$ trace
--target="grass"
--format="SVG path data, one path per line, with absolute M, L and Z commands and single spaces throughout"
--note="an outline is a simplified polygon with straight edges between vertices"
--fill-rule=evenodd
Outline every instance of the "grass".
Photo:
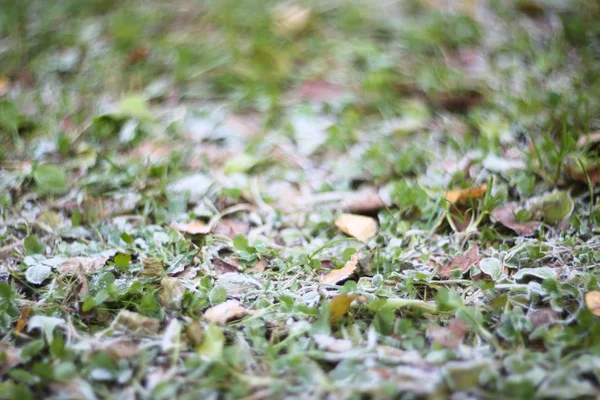
M 237 399 L 328 398 L 332 399 L 447 398 L 594 398 L 599 394 L 600 304 L 596 304 L 600 256 L 598 190 L 600 114 L 598 3 L 593 1 L 445 2 L 407 0 L 395 2 L 233 1 L 46 1 L 3 2 L 0 9 L 0 398 L 212 398 Z M 376 234 L 366 233 L 374 220 L 339 216 L 356 213 L 376 220 Z

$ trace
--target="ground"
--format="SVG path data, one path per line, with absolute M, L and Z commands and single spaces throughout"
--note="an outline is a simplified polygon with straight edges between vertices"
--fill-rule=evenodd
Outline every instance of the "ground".
M 600 295 L 597 269 L 600 258 L 598 187 L 600 180 L 600 4 L 593 0 L 501 0 L 311 1 L 208 0 L 204 1 L 10 0 L 0 5 L 0 399 L 52 398 L 95 399 L 393 399 L 594 398 L 600 394 Z

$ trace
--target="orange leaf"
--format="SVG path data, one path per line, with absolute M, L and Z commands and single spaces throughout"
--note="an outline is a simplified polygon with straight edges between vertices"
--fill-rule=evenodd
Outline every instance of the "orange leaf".
M 365 242 L 370 238 L 377 234 L 377 224 L 376 220 L 370 217 L 360 215 L 348 214 L 342 214 L 335 220 L 335 224 L 340 230 L 348 235 L 353 237 L 360 241 Z
M 444 197 L 447 201 L 453 204 L 482 197 L 486 193 L 487 189 L 487 184 L 483 184 L 483 185 L 467 189 L 450 190 L 445 192 Z
M 320 278 L 320 282 L 324 284 L 333 285 L 345 280 L 352 276 L 356 270 L 358 266 L 358 262 L 360 251 L 355 252 L 349 260 L 341 269 L 334 270 L 325 275 Z

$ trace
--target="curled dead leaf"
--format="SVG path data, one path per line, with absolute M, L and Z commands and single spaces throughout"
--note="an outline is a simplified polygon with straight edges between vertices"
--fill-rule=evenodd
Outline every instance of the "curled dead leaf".
M 230 321 L 235 319 L 239 319 L 251 313 L 251 312 L 244 307 L 238 300 L 229 300 L 222 303 L 214 306 L 208 309 L 204 314 L 204 319 L 208 322 L 213 322 L 219 324 L 224 324 Z
M 74 257 L 66 260 L 60 264 L 59 268 L 60 272 L 65 273 L 79 273 L 77 272 L 87 273 L 91 272 L 103 267 L 109 259 L 105 257 Z
M 158 300 L 163 306 L 169 309 L 178 309 L 181 305 L 185 289 L 180 279 L 172 277 L 166 276 L 161 280 L 161 290 L 158 296 Z
M 246 271 L 252 273 L 259 273 L 264 272 L 267 267 L 268 267 L 268 263 L 265 259 L 261 259 L 253 266 L 247 269 Z
M 452 259 L 448 264 L 442 265 L 438 271 L 438 276 L 443 278 L 447 278 L 451 277 L 454 270 L 458 269 L 463 273 L 467 271 L 474 265 L 480 262 L 482 258 L 479 253 L 477 244 L 474 244 L 467 252 L 462 255 L 457 256 Z
M 237 266 L 233 265 L 215 257 L 212 260 L 213 268 L 217 275 L 222 275 L 226 273 L 235 273 L 239 272 L 239 270 Z
M 146 334 L 156 334 L 160 327 L 160 321 L 157 319 L 144 316 L 138 313 L 125 310 L 121 310 L 114 321 L 113 326 L 132 332 L 138 332 Z
M 175 223 L 173 225 L 174 228 L 181 232 L 196 235 L 196 234 L 203 235 L 210 233 L 211 229 L 210 225 L 205 223 L 202 221 L 194 221 L 187 223 L 183 224 Z
M 355 238 L 360 241 L 365 242 L 370 238 L 376 235 L 378 227 L 377 225 L 377 221 L 373 218 L 365 216 L 352 214 L 341 214 L 335 221 L 335 225 L 344 233 Z
M 340 269 L 334 270 L 325 275 L 319 278 L 322 284 L 334 285 L 341 282 L 346 280 L 353 275 L 356 271 L 358 267 L 358 263 L 360 254 L 360 251 L 355 252 L 347 263 Z
M 216 225 L 214 233 L 223 235 L 234 239 L 237 235 L 242 234 L 246 235 L 248 233 L 250 226 L 248 222 L 229 218 L 226 218 Z
M 487 183 L 479 186 L 466 189 L 451 190 L 445 192 L 444 197 L 449 203 L 454 204 L 461 202 L 479 198 L 485 194 L 487 190 Z
M 427 327 L 426 334 L 431 341 L 436 342 L 443 346 L 445 348 L 452 349 L 456 349 L 460 344 L 468 331 L 468 326 L 463 321 L 453 318 L 446 326 L 442 327 L 437 324 L 431 324 Z
M 600 291 L 594 290 L 596 291 L 591 291 L 585 294 L 585 304 L 587 308 L 591 311 L 593 315 L 598 316 L 600 316 Z
M 493 220 L 498 222 L 522 236 L 531 236 L 541 227 L 542 223 L 539 221 L 534 221 L 518 222 L 515 214 L 518 208 L 517 204 L 511 203 L 504 206 L 499 207 L 493 210 L 491 214 Z
M 370 213 L 377 212 L 386 206 L 377 192 L 373 190 L 363 190 L 349 196 L 342 200 L 339 207 L 345 212 L 354 213 Z
M 0 357 L 3 361 L 0 365 L 0 377 L 6 373 L 11 369 L 17 365 L 21 363 L 20 353 L 19 349 L 15 347 L 5 343 L 0 343 Z
M 320 80 L 315 80 L 313 81 L 307 81 L 303 83 L 293 91 L 292 95 L 298 98 L 315 102 L 331 102 L 340 98 L 344 93 L 344 87 L 335 84 Z
M 341 294 L 332 298 L 329 302 L 330 322 L 334 322 L 343 316 L 349 311 L 351 303 L 357 298 L 357 294 Z

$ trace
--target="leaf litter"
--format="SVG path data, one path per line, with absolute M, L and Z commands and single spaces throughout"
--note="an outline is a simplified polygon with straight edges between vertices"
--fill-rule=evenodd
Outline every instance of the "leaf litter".
M 425 1 L 364 6 L 352 1 L 329 6 L 295 3 L 209 2 L 198 8 L 177 0 L 172 4 L 109 4 L 103 14 L 83 3 L 72 16 L 57 4 L 32 0 L 14 12 L 2 13 L 7 29 L 16 34 L 5 41 L 0 96 L 0 354 L 3 392 L 7 398 L 66 397 L 298 398 L 411 397 L 497 397 L 592 398 L 597 396 L 595 337 L 597 319 L 598 209 L 594 190 L 598 183 L 597 86 L 580 84 L 599 68 L 588 49 L 599 47 L 593 29 L 599 9 L 552 4 Z M 62 36 L 46 35 L 57 15 L 70 16 Z

